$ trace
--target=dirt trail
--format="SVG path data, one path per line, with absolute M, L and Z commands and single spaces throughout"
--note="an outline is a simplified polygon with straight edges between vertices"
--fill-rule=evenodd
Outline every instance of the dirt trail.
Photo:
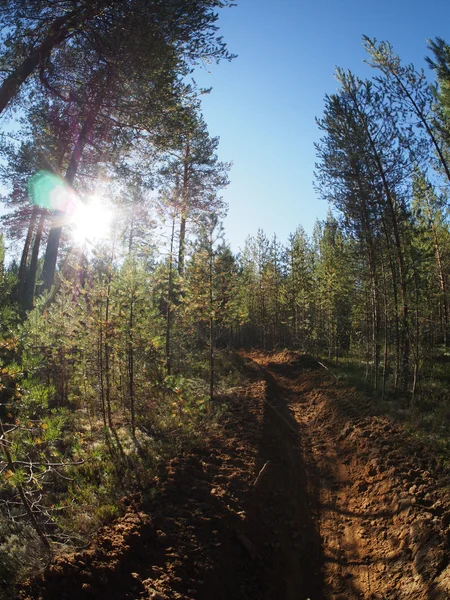
M 197 448 L 171 462 L 154 482 L 155 492 L 150 502 L 130 501 L 125 515 L 113 526 L 103 528 L 91 549 L 57 559 L 41 578 L 22 591 L 19 597 L 66 600 L 87 598 L 177 600 L 308 600 L 387 599 L 442 600 L 450 598 L 449 533 L 450 520 L 449 479 L 426 447 L 411 439 L 403 429 L 386 417 L 374 414 L 374 401 L 335 380 L 311 358 L 287 352 L 272 355 L 253 353 L 243 357 L 248 383 L 235 391 L 232 397 L 221 399 L 228 406 L 216 432 Z
M 322 554 L 323 597 L 329 599 L 373 598 L 426 599 L 450 598 L 449 539 L 449 511 L 448 480 L 424 447 L 410 439 L 402 428 L 387 418 L 373 414 L 374 401 L 325 375 L 318 364 L 283 355 L 279 357 L 256 357 L 257 361 L 276 377 L 279 385 L 290 392 L 288 403 L 299 426 L 304 446 L 309 479 L 315 489 L 319 507 L 316 528 L 321 540 Z

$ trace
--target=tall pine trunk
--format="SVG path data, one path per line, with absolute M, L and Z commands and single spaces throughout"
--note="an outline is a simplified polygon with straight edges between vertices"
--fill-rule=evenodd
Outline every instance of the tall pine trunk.
M 30 310 L 33 308 L 34 302 L 37 273 L 40 246 L 41 242 L 44 225 L 46 218 L 46 214 L 42 209 L 34 239 L 30 265 L 26 278 L 25 293 L 26 310 Z
M 395 251 L 399 277 L 399 286 L 401 294 L 402 308 L 401 313 L 402 323 L 400 343 L 401 347 L 401 378 L 403 391 L 406 391 L 409 373 L 409 362 L 410 346 L 409 333 L 407 289 L 405 265 L 401 236 L 400 220 L 397 209 L 396 200 L 389 183 L 385 167 L 376 143 L 371 131 L 367 124 L 365 116 L 362 112 L 356 96 L 352 90 L 348 89 L 371 149 L 376 168 L 380 177 L 383 191 L 387 206 L 389 219 L 393 234 Z
M 438 268 L 440 284 L 442 296 L 443 318 L 443 337 L 445 346 L 448 347 L 449 343 L 449 322 L 448 309 L 447 286 L 445 272 L 443 264 L 441 250 L 437 233 L 435 224 L 432 220 L 431 224 L 435 249 L 435 251 Z
M 181 212 L 180 224 L 179 243 L 178 270 L 181 277 L 184 273 L 185 251 L 186 225 L 189 197 L 189 183 L 190 173 L 189 169 L 191 149 L 189 140 L 186 145 L 185 154 L 183 161 L 183 174 Z
M 73 185 L 79 166 L 84 149 L 93 130 L 96 119 L 100 111 L 102 100 L 104 96 L 104 91 L 99 91 L 92 103 L 90 110 L 86 119 L 82 126 L 71 156 L 65 176 L 65 180 L 69 186 Z M 42 290 L 49 290 L 54 282 L 59 247 L 65 214 L 65 211 L 56 211 L 53 216 L 51 229 L 49 235 L 44 259 L 43 272 L 42 274 L 43 282 Z
M 172 299 L 173 293 L 172 289 L 173 283 L 173 250 L 175 226 L 175 217 L 172 220 L 172 227 L 170 247 L 169 265 L 168 286 L 166 316 L 166 325 L 165 348 L 165 353 L 167 374 L 171 375 L 171 330 L 172 308 Z
M 39 207 L 34 206 L 31 214 L 27 232 L 21 257 L 19 268 L 17 293 L 18 299 L 21 304 L 26 304 L 25 299 L 25 294 L 27 274 L 27 266 L 29 254 L 37 219 L 39 212 Z

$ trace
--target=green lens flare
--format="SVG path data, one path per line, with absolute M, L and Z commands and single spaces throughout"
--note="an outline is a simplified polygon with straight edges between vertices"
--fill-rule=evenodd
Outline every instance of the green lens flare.
M 52 210 L 65 211 L 67 206 L 70 195 L 70 189 L 66 182 L 60 177 L 48 171 L 40 171 L 30 178 L 27 189 L 29 197 L 32 203 L 44 209 Z

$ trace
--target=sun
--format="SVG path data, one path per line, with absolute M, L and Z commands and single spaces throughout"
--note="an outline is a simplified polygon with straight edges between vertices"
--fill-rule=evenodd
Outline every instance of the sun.
M 65 180 L 54 173 L 42 169 L 29 179 L 27 190 L 32 203 L 50 211 L 54 211 L 63 216 L 61 220 L 65 224 L 71 225 L 75 242 L 82 245 L 87 242 L 94 243 L 106 238 L 110 233 L 113 214 L 103 198 L 97 195 L 92 195 L 83 199 L 69 186 Z
M 73 227 L 73 234 L 77 243 L 82 244 L 86 242 L 94 243 L 108 237 L 111 228 L 112 212 L 106 205 L 103 199 L 98 196 L 90 196 L 83 202 L 78 202 L 71 219 L 71 223 Z

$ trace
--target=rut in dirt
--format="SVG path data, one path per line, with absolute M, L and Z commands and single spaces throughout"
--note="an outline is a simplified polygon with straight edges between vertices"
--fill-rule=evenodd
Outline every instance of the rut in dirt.
M 304 460 L 305 455 L 298 423 L 288 405 L 289 390 L 281 386 L 275 375 L 260 366 L 257 355 L 246 355 L 246 359 L 256 368 L 257 376 L 263 383 L 259 400 L 262 417 L 255 464 L 257 476 L 249 492 L 245 507 L 245 520 L 241 532 L 251 544 L 250 561 L 236 547 L 236 535 L 234 542 L 224 547 L 219 562 L 208 578 L 201 599 L 206 600 L 212 598 L 249 600 L 256 598 L 263 600 L 305 600 L 309 598 L 321 598 L 323 589 L 321 544 L 320 537 L 316 528 L 318 504 L 315 488 L 310 485 Z

